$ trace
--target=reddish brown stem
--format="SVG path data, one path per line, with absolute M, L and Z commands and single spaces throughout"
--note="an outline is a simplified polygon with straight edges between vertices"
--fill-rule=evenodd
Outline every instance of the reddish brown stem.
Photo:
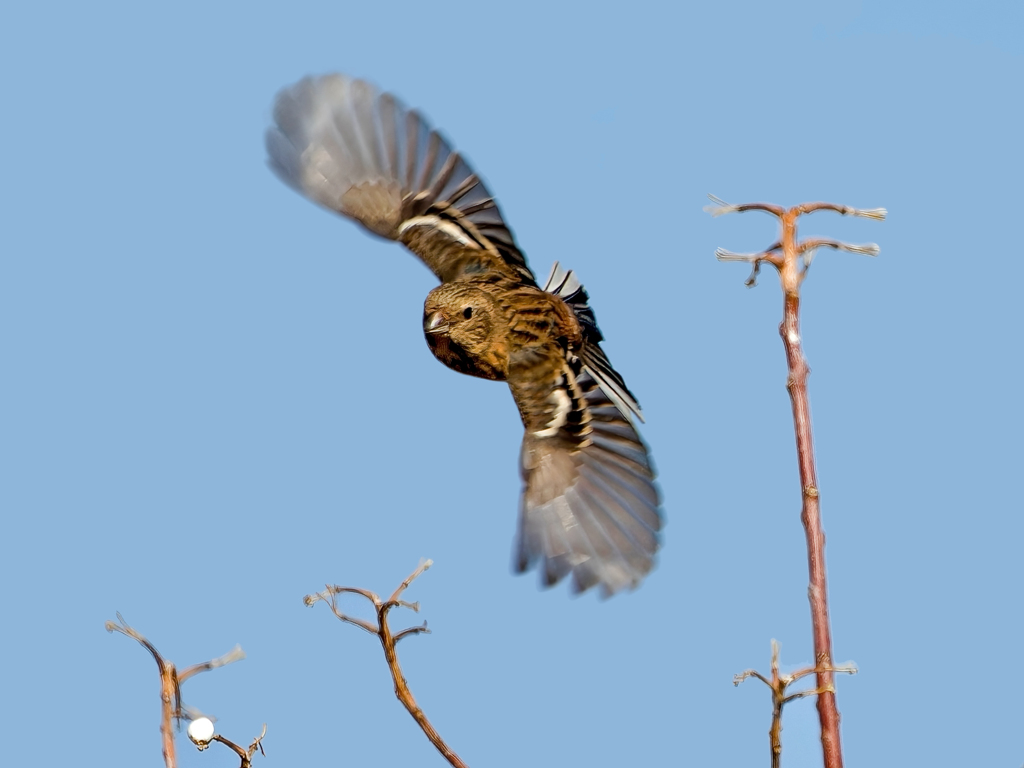
M 118 623 L 107 621 L 105 627 L 108 632 L 119 632 L 136 640 L 149 651 L 157 665 L 160 677 L 161 699 L 161 723 L 160 728 L 165 768 L 176 768 L 173 719 L 179 715 L 181 706 L 179 680 L 174 664 L 164 659 L 152 643 L 126 623 L 118 612 Z
M 173 664 L 162 660 L 160 673 L 161 685 L 161 724 L 162 750 L 166 768 L 175 768 L 176 764 L 173 721 L 176 714 L 178 691 L 176 672 Z
M 453 768 L 468 768 L 461 759 L 447 744 L 430 722 L 418 705 L 403 675 L 395 649 L 396 640 L 393 636 L 387 622 L 387 611 L 397 603 L 389 602 L 382 605 L 378 610 L 380 632 L 379 637 L 394 684 L 395 695 L 415 720 L 429 740 Z
M 780 272 L 784 294 L 784 311 L 780 331 L 786 354 L 788 369 L 787 388 L 791 397 L 802 498 L 801 518 L 805 531 L 808 558 L 809 580 L 808 596 L 810 601 L 816 673 L 817 703 L 825 768 L 842 768 L 843 764 L 839 724 L 840 718 L 834 695 L 832 648 L 825 559 L 825 538 L 821 523 L 820 504 L 813 447 L 812 429 L 807 384 L 809 369 L 802 350 L 799 320 L 800 298 L 799 291 L 803 275 L 799 266 L 799 249 L 796 239 L 796 218 L 807 209 L 798 206 L 782 215 L 782 240 L 784 260 Z
M 792 405 L 802 499 L 801 519 L 805 530 L 809 575 L 809 596 L 815 657 L 816 693 L 825 768 L 843 768 L 839 723 L 840 718 L 835 699 L 831 636 L 825 558 L 825 536 L 822 528 L 807 384 L 809 369 L 802 350 L 800 331 L 800 288 L 809 264 L 806 254 L 817 248 L 826 247 L 876 256 L 878 249 L 875 245 L 855 246 L 831 240 L 819 239 L 798 243 L 796 222 L 799 216 L 817 211 L 828 211 L 880 220 L 887 214 L 884 209 L 861 210 L 829 203 L 809 203 L 787 209 L 768 204 L 729 205 L 713 197 L 719 205 L 709 209 L 714 215 L 755 210 L 766 212 L 778 218 L 782 229 L 780 240 L 765 252 L 746 255 L 719 250 L 718 255 L 722 260 L 751 262 L 754 268 L 747 285 L 752 285 L 761 263 L 768 262 L 778 269 L 784 295 L 783 319 L 780 330 L 788 365 L 787 387 Z M 781 749 L 781 717 L 773 717 L 772 741 L 773 765 L 777 765 Z M 781 715 L 781 698 L 776 704 L 776 716 Z

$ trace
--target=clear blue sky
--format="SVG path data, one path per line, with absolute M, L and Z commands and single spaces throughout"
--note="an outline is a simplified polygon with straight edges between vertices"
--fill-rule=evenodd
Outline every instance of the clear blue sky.
M 855 660 L 862 672 L 838 682 L 848 765 L 1019 766 L 1024 760 L 1024 698 L 1012 673 L 1022 661 L 1021 391 L 1022 11 L 1018 3 L 715 3 L 692 9 L 676 3 L 184 3 L 25 3 L 4 8 L 0 34 L 4 110 L 0 182 L 0 563 L 5 671 L 0 700 L 6 761 L 12 765 L 86 761 L 112 766 L 160 765 L 156 669 L 139 646 L 102 630 L 117 609 L 182 667 L 243 644 L 249 659 L 187 683 L 185 701 L 219 717 L 222 733 L 244 742 L 268 722 L 266 765 L 443 765 L 394 697 L 377 642 L 300 601 L 328 581 L 388 592 L 425 556 L 437 564 L 411 591 L 435 633 L 401 644 L 408 682 L 437 727 L 471 766 L 766 765 L 769 692 L 755 682 L 733 689 L 732 674 L 768 664 L 770 639 L 779 638 L 789 668 L 812 660 L 804 548 L 774 275 L 747 291 L 743 266 L 716 264 L 714 247 L 753 251 L 775 239 L 773 221 L 758 213 L 713 219 L 701 210 L 710 191 L 732 202 L 824 200 L 891 211 L 885 224 L 817 214 L 803 232 L 882 245 L 879 259 L 822 252 L 806 285 L 804 318 L 838 660 Z M 509 574 L 521 429 L 507 387 L 454 374 L 433 360 L 420 334 L 421 305 L 435 278 L 400 247 L 374 240 L 289 191 L 265 168 L 262 138 L 275 91 L 306 74 L 334 71 L 366 77 L 423 109 L 484 174 L 538 274 L 557 259 L 577 270 L 591 294 L 609 354 L 643 404 L 668 518 L 659 566 L 639 591 L 602 602 Z M 808 700 L 785 712 L 786 768 L 819 764 L 815 710 Z M 231 756 L 182 748 L 182 766 L 232 765 Z

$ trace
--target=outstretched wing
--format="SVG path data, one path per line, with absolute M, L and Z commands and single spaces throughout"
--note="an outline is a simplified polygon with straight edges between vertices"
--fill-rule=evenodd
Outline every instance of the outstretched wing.
M 626 416 L 579 360 L 548 356 L 536 348 L 523 354 L 530 358 L 513 361 L 512 374 L 521 366 L 522 375 L 511 375 L 508 379 L 526 428 L 521 454 L 521 472 L 524 481 L 514 565 L 521 572 L 540 562 L 543 582 L 551 586 L 571 572 L 575 592 L 599 585 L 604 596 L 637 586 L 653 566 L 662 521 L 659 496 L 647 448 Z
M 489 190 L 463 159 L 416 111 L 409 110 L 391 94 L 382 94 L 366 82 L 337 74 L 306 78 L 278 93 L 274 108 L 274 124 L 265 134 L 270 166 L 285 183 L 322 206 L 350 218 L 379 236 L 405 243 L 444 283 L 493 271 L 529 285 L 536 283 Z

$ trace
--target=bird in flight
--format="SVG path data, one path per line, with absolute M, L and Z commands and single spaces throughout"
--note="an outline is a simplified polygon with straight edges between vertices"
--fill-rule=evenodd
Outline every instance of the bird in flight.
M 584 289 L 573 273 L 555 264 L 543 288 L 537 282 L 489 190 L 457 151 L 418 113 L 364 81 L 337 74 L 306 78 L 278 93 L 266 142 L 270 167 L 286 184 L 316 203 L 357 222 L 375 235 L 403 243 L 442 281 L 425 299 L 423 329 L 429 348 L 442 363 L 461 373 L 508 383 L 526 429 L 519 459 L 523 484 L 513 565 L 519 573 L 539 563 L 544 584 L 553 585 L 571 573 L 573 589 L 579 593 L 597 585 L 604 597 L 638 585 L 653 566 L 662 520 L 659 494 L 647 448 L 637 432 L 631 416 L 642 419 L 640 406 L 599 345 L 603 338 Z

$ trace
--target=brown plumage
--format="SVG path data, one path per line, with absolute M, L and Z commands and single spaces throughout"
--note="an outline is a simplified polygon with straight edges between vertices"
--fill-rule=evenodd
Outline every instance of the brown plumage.
M 266 139 L 271 167 L 285 183 L 326 208 L 352 219 L 376 235 L 402 242 L 435 273 L 442 283 L 426 297 L 423 324 L 427 344 L 440 362 L 461 373 L 508 382 L 526 430 L 520 456 L 523 487 L 514 565 L 521 572 L 540 560 L 545 584 L 554 584 L 571 572 L 578 592 L 599 584 L 604 595 L 637 585 L 653 566 L 661 525 L 660 500 L 647 450 L 631 421 L 631 413 L 641 417 L 639 405 L 600 347 L 601 335 L 585 291 L 572 273 L 555 264 L 543 289 L 537 283 L 489 191 L 456 151 L 414 111 L 364 82 L 337 74 L 303 80 L 279 93 Z

